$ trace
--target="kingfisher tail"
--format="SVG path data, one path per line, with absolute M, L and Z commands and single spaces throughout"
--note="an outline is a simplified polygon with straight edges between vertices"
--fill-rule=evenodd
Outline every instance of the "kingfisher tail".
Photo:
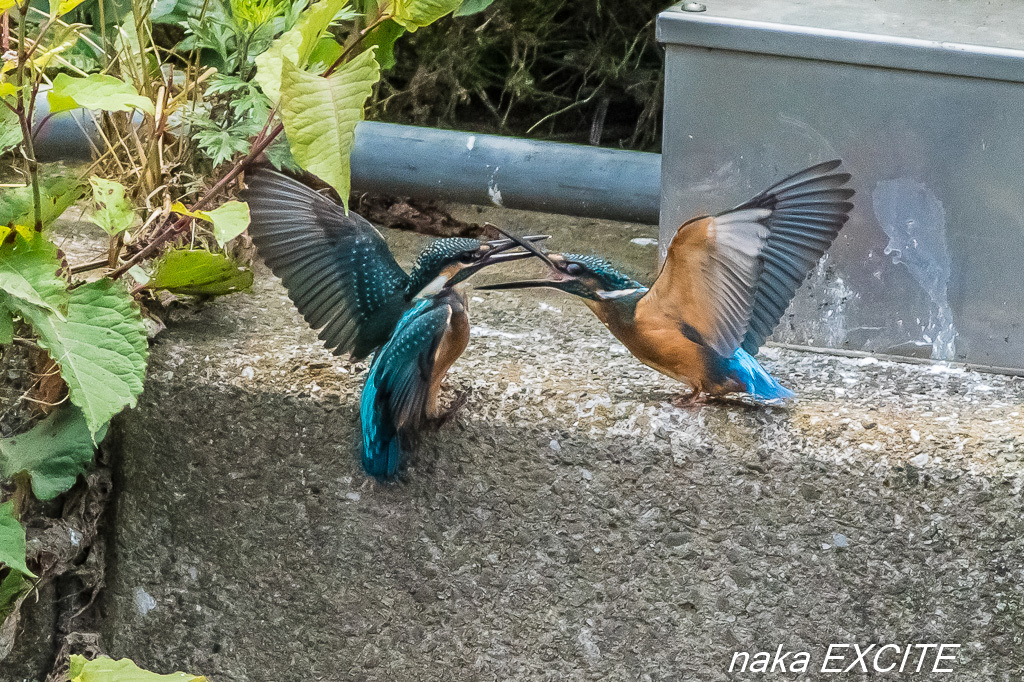
M 744 384 L 746 391 L 756 399 L 768 401 L 785 399 L 794 397 L 795 393 L 779 384 L 758 362 L 755 358 L 740 347 L 727 362 L 729 374 Z

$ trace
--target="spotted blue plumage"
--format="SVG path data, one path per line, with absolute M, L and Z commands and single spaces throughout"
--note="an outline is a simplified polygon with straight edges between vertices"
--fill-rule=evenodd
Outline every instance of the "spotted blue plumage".
M 251 222 L 248 231 L 260 256 L 281 280 L 296 307 L 326 346 L 336 354 L 351 353 L 354 358 L 365 357 L 387 340 L 401 317 L 411 307 L 414 296 L 437 276 L 445 265 L 461 255 L 476 251 L 482 243 L 474 239 L 456 238 L 435 240 L 424 250 L 411 273 L 407 274 L 397 263 L 383 239 L 373 225 L 353 211 L 348 212 L 329 198 L 298 181 L 268 168 L 258 168 L 247 173 L 243 197 L 250 207 Z
M 362 465 L 368 474 L 379 479 L 393 478 L 402 462 L 402 440 L 417 430 L 425 416 L 429 385 L 437 349 L 448 326 L 452 311 L 448 296 L 457 294 L 447 290 L 440 295 L 419 300 L 399 321 L 392 337 L 375 355 L 362 393 L 360 406 L 363 438 Z

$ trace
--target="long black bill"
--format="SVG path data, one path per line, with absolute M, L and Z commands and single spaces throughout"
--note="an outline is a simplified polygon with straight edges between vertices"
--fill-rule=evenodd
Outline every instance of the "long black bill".
M 535 238 L 532 236 L 518 237 L 492 224 L 489 225 L 494 229 L 519 246 L 528 251 L 530 255 L 536 256 L 544 262 L 550 267 L 554 268 L 554 265 L 548 256 L 534 245 L 532 241 L 539 241 L 547 238 L 547 235 L 537 236 L 540 238 Z

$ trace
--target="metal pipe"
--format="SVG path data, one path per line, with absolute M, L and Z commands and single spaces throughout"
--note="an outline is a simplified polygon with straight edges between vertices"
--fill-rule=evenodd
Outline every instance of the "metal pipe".
M 375 122 L 363 122 L 357 127 L 351 161 L 353 190 L 425 198 L 653 224 L 659 221 L 661 155 L 588 146 L 524 140 L 519 138 L 477 134 Z M 40 159 L 88 159 L 90 152 L 90 137 L 96 138 L 95 124 L 86 112 L 79 110 L 51 116 L 39 131 L 36 146 Z M 39 97 L 39 122 L 49 113 L 45 97 Z
M 353 189 L 407 196 L 601 218 L 658 224 L 660 202 L 661 156 L 657 154 L 434 129 L 365 121 L 357 127 L 351 162 Z

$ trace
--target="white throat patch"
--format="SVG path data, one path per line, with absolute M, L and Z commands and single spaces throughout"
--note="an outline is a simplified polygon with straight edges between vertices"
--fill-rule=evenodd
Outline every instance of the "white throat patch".
M 424 287 L 415 295 L 414 299 L 420 299 L 438 294 L 444 287 L 451 278 L 447 275 L 442 274 L 438 276 Z
M 646 291 L 646 287 L 638 287 L 634 288 L 612 291 L 597 291 L 596 294 L 601 300 L 612 300 L 631 295 L 639 291 Z

